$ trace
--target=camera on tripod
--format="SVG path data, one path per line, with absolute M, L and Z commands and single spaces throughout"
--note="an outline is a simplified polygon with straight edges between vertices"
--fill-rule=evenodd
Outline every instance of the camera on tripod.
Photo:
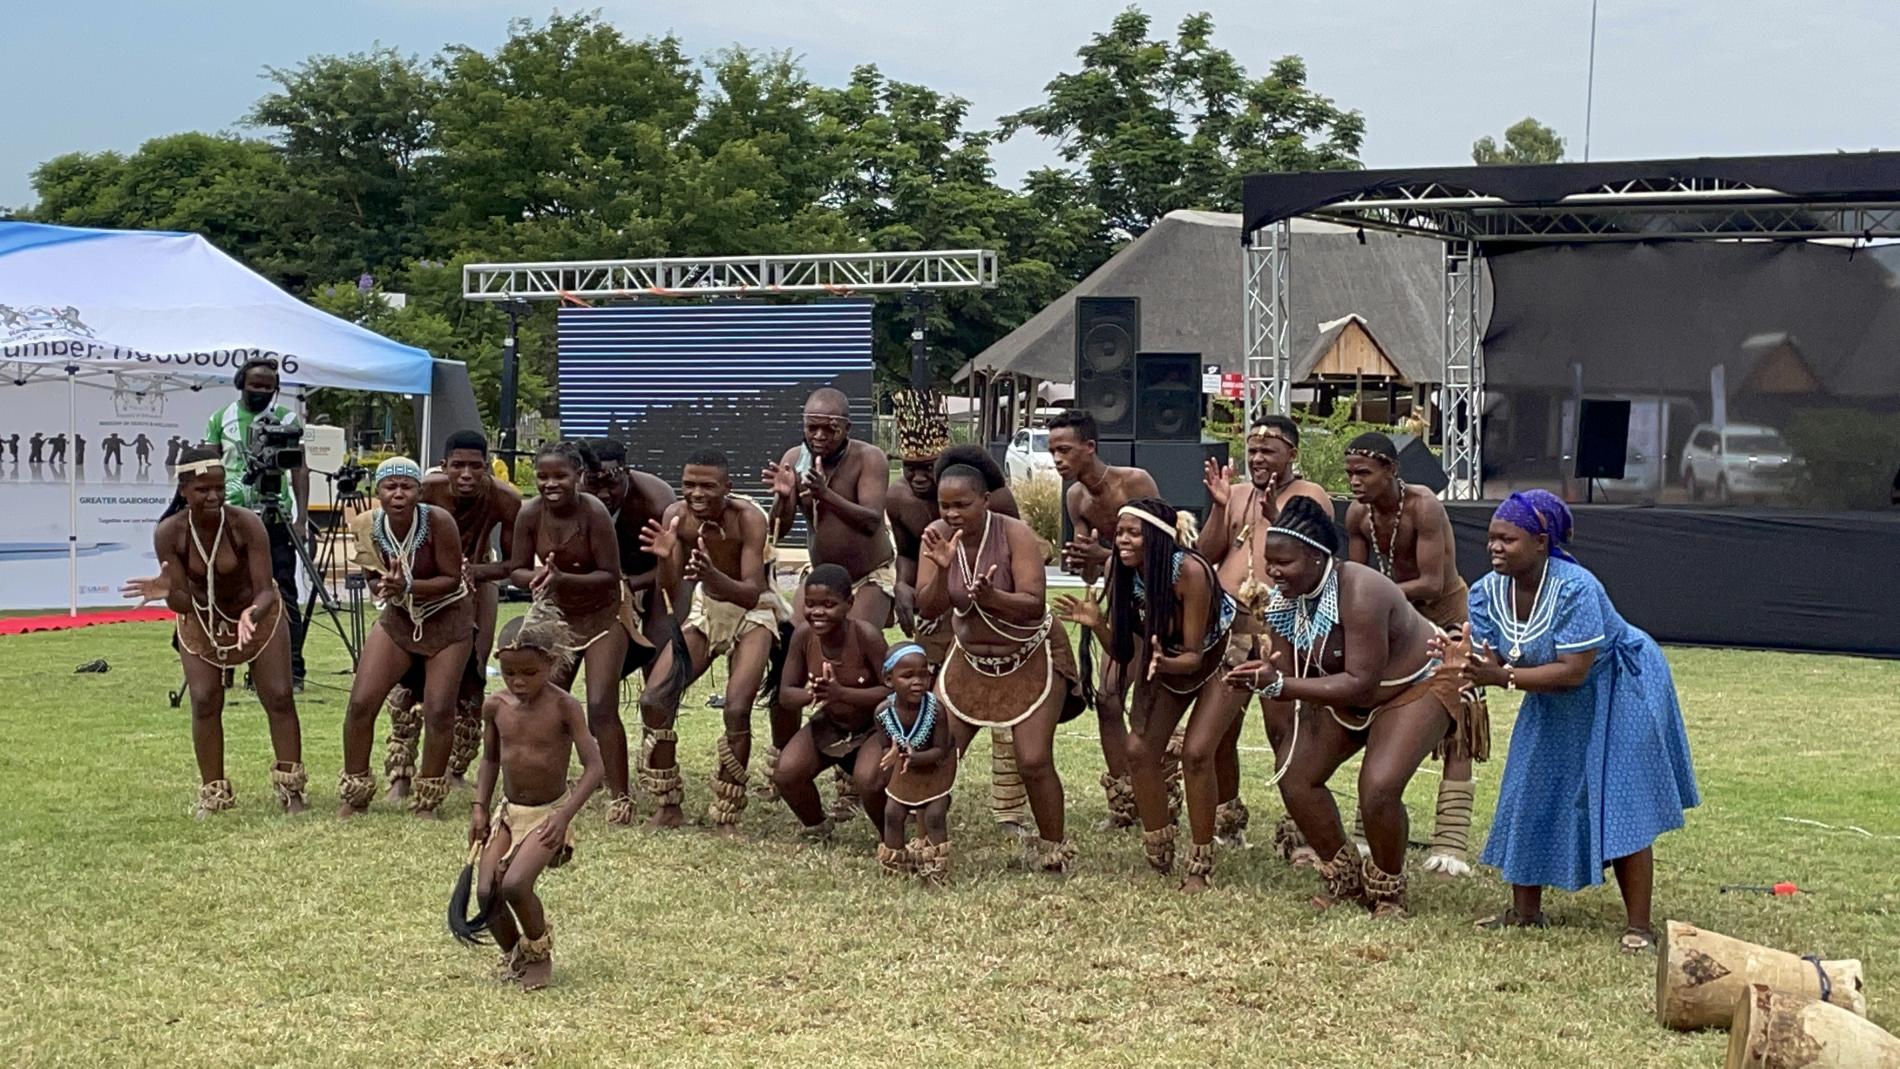
M 284 472 L 304 468 L 306 460 L 303 442 L 305 430 L 301 424 L 285 424 L 267 413 L 258 415 L 251 424 L 249 440 L 246 445 L 245 484 L 256 488 L 261 495 L 281 495 Z
M 353 458 L 348 458 L 338 469 L 334 476 L 335 493 L 337 497 L 350 497 L 361 493 L 363 485 L 368 481 L 372 473 L 370 468 Z

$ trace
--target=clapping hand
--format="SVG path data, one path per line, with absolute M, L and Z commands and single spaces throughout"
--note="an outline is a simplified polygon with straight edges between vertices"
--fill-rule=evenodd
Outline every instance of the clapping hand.
M 953 530 L 950 536 L 946 539 L 934 525 L 926 528 L 922 540 L 922 551 L 941 570 L 946 571 L 953 566 L 961 545 L 961 530 Z
M 1062 548 L 1062 563 L 1064 571 L 1082 573 L 1106 561 L 1108 553 L 1106 548 L 1101 545 L 1093 528 L 1077 528 L 1073 538 Z
M 794 468 L 775 462 L 770 462 L 764 467 L 762 475 L 776 496 L 789 499 L 797 495 L 797 476 Z
M 984 570 L 974 576 L 969 585 L 969 596 L 973 602 L 980 601 L 984 596 L 995 589 L 994 581 L 997 565 L 993 563 Z
M 814 457 L 812 465 L 799 482 L 797 490 L 801 505 L 807 505 L 828 500 L 830 493 L 829 484 L 824 474 L 822 458 Z
M 889 771 L 894 770 L 901 773 L 908 771 L 909 761 L 911 754 L 907 747 L 900 741 L 892 739 L 878 762 L 880 770 Z
M 1055 605 L 1058 616 L 1065 621 L 1086 629 L 1102 626 L 1105 621 L 1100 603 L 1090 594 L 1080 597 L 1062 595 L 1057 597 Z
M 828 661 L 820 664 L 816 673 L 809 677 L 808 688 L 815 706 L 821 708 L 832 700 L 837 688 L 834 669 Z
M 120 587 L 121 596 L 128 599 L 136 598 L 140 601 L 135 608 L 141 608 L 152 602 L 165 600 L 172 590 L 166 563 L 162 562 L 158 576 L 136 578 L 128 580 Z
M 685 570 L 685 575 L 687 579 L 704 583 L 710 578 L 724 576 L 709 555 L 704 538 L 699 537 L 689 555 Z
M 1205 463 L 1204 480 L 1212 507 L 1224 508 L 1228 507 L 1234 476 L 1234 470 L 1231 463 L 1218 463 L 1210 457 Z
M 678 531 L 681 517 L 677 515 L 663 525 L 658 518 L 649 519 L 644 525 L 640 534 L 640 543 L 643 551 L 657 558 L 668 559 L 672 557 L 678 546 Z

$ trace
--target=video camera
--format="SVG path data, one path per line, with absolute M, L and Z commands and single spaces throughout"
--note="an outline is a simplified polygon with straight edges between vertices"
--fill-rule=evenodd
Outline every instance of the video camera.
M 306 462 L 303 440 L 306 429 L 300 424 L 284 424 L 266 412 L 257 416 L 251 424 L 243 480 L 246 485 L 254 486 L 263 494 L 281 494 L 283 473 L 302 468 Z
M 371 469 L 354 457 L 349 457 L 338 469 L 334 477 L 335 492 L 340 496 L 356 495 L 364 483 L 368 481 L 372 473 Z

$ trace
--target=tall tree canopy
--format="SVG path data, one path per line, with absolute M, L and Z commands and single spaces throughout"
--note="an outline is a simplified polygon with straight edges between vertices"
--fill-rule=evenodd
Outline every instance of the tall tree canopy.
M 1507 128 L 1501 146 L 1488 135 L 1478 139 L 1472 146 L 1472 160 L 1479 165 L 1501 164 L 1532 164 L 1561 162 L 1565 151 L 1565 141 L 1551 128 L 1528 116 Z

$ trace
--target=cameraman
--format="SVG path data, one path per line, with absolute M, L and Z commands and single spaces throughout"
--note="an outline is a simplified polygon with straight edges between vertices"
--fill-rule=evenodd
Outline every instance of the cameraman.
M 259 488 L 245 478 L 250 458 L 252 424 L 259 416 L 286 427 L 301 427 L 300 417 L 288 406 L 275 402 L 280 382 L 277 361 L 255 356 L 239 368 L 233 380 L 241 398 L 211 416 L 205 441 L 222 449 L 228 503 L 259 511 Z M 292 540 L 305 529 L 303 519 L 307 514 L 309 479 L 307 469 L 300 467 L 287 472 L 290 492 L 280 494 L 283 511 L 281 521 L 263 517 L 270 544 L 272 573 L 284 601 L 290 629 L 294 686 L 301 691 L 305 675 L 304 647 L 305 629 L 296 577 L 298 561 Z

